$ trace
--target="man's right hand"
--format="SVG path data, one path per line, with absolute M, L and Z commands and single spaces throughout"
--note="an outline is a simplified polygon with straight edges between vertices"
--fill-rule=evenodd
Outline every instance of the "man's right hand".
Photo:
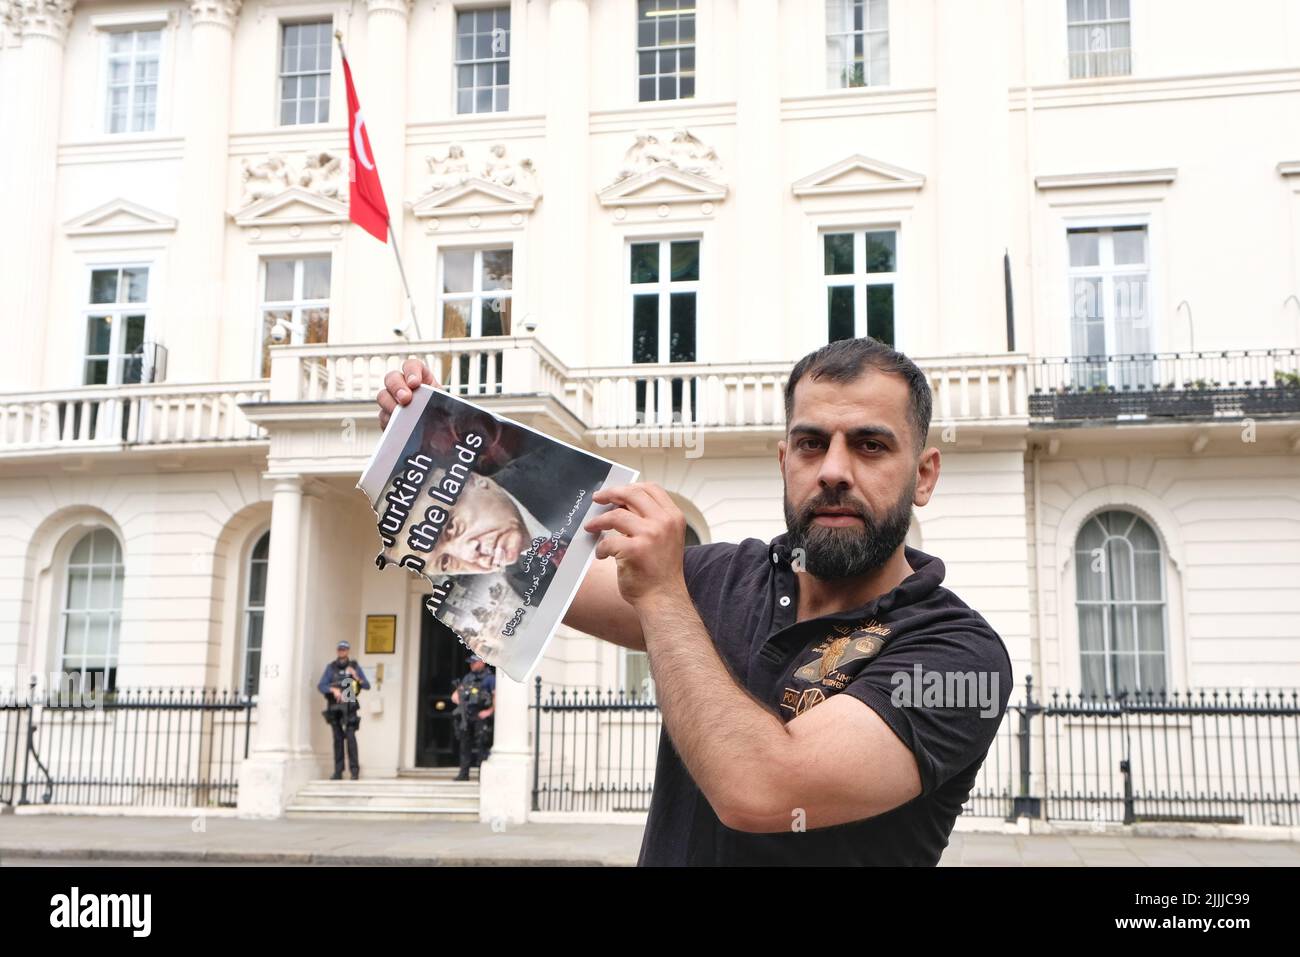
M 381 429 L 386 427 L 392 413 L 398 405 L 406 406 L 411 402 L 415 389 L 422 384 L 440 387 L 431 370 L 420 359 L 410 358 L 404 363 L 401 371 L 391 371 L 385 376 L 383 389 L 378 392 L 377 401 L 380 407 L 379 418 Z

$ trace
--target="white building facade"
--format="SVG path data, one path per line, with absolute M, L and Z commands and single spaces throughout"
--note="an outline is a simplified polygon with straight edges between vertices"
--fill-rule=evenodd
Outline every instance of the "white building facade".
M 5 182 L 0 360 L 0 685 L 23 688 L 32 674 L 106 672 L 118 688 L 220 688 L 257 694 L 248 755 L 239 768 L 240 812 L 278 815 L 303 785 L 328 769 L 330 742 L 313 685 L 339 639 L 349 639 L 372 676 L 360 739 L 367 779 L 450 762 L 442 704 L 462 659 L 423 619 L 424 581 L 374 567 L 374 518 L 354 483 L 379 436 L 374 398 L 385 372 L 415 354 L 471 400 L 628 464 L 675 495 L 700 542 L 771 537 L 784 529 L 775 447 L 783 428 L 782 385 L 793 360 L 833 338 L 873 334 L 915 357 L 932 381 L 942 474 L 933 503 L 917 512 L 912 543 L 945 560 L 948 584 L 1002 633 L 1019 682 L 1075 690 L 1300 687 L 1300 5 L 1262 0 L 1227 11 L 1202 0 L 192 0 L 0 0 L 0 182 Z M 412 323 L 390 250 L 348 222 L 347 114 L 336 30 L 345 41 L 418 315 Z M 481 814 L 521 821 L 530 811 L 533 688 L 500 679 L 494 751 L 481 779 Z M 644 660 L 563 629 L 537 670 L 546 687 L 637 686 Z M 393 650 L 366 650 L 367 626 L 395 615 Z

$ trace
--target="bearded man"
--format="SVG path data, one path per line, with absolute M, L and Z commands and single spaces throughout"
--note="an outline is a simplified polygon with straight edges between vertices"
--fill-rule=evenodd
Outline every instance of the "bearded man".
M 600 490 L 593 500 L 616 506 L 585 525 L 602 536 L 594 562 L 565 618 L 566 624 L 618 645 L 647 652 L 663 721 L 652 799 L 640 854 L 640 865 L 866 864 L 936 865 L 1005 713 L 1013 676 L 1007 648 L 988 622 L 943 585 L 943 561 L 905 544 L 913 508 L 928 504 L 940 474 L 940 451 L 927 443 L 933 398 L 924 374 L 910 359 L 874 339 L 836 340 L 798 361 L 785 388 L 786 432 L 778 447 L 787 532 L 766 543 L 757 539 L 684 547 L 685 518 L 666 491 L 651 482 Z M 380 395 L 381 421 L 433 375 L 416 359 L 390 374 Z

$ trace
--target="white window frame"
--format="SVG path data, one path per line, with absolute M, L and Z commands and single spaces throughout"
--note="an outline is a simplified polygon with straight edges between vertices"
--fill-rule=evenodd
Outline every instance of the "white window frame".
M 95 356 L 108 358 L 108 374 L 106 386 L 121 386 L 121 362 L 129 356 L 121 351 L 126 315 L 143 313 L 146 320 L 141 344 L 147 345 L 153 342 L 153 311 L 150 304 L 156 284 L 156 273 L 151 260 L 124 260 L 89 264 L 85 267 L 82 286 L 82 305 L 78 332 L 80 339 L 80 363 L 77 381 L 85 386 L 86 362 L 93 357 L 87 350 L 87 324 L 91 316 L 110 314 L 113 320 L 110 338 L 110 352 L 105 356 L 96 352 Z M 95 304 L 90 302 L 93 273 L 108 270 L 119 271 L 118 288 L 119 302 Z M 146 301 L 142 303 L 126 303 L 119 301 L 122 293 L 122 271 L 128 269 L 145 269 L 148 273 Z M 142 381 L 150 381 L 152 367 L 143 365 L 152 356 L 145 350 L 142 360 Z
M 1103 222 L 1067 222 L 1065 232 L 1067 289 L 1070 299 L 1068 317 L 1072 326 L 1075 298 L 1075 281 L 1083 277 L 1100 275 L 1102 279 L 1101 299 L 1104 336 L 1108 355 L 1122 354 L 1111 350 L 1111 345 L 1117 341 L 1114 290 L 1115 280 L 1123 275 L 1145 273 L 1147 277 L 1145 321 L 1149 329 L 1151 352 L 1159 352 L 1157 340 L 1158 325 L 1155 320 L 1153 295 L 1154 275 L 1152 229 L 1146 220 L 1130 222 L 1107 220 Z M 1147 262 L 1139 266 L 1134 264 L 1118 265 L 1114 264 L 1113 230 L 1139 228 L 1145 232 Z M 1071 231 L 1099 231 L 1099 263 L 1094 266 L 1075 266 L 1071 263 L 1068 236 Z M 1073 355 L 1072 343 L 1066 354 Z M 1072 338 L 1073 332 L 1071 327 L 1066 334 Z
M 1110 666 L 1112 657 L 1119 653 L 1114 650 L 1110 620 L 1105 611 L 1112 606 L 1121 605 L 1136 611 L 1139 605 L 1159 606 L 1161 613 L 1161 655 L 1163 677 L 1166 689 L 1171 687 L 1171 644 L 1167 562 L 1169 558 L 1168 550 L 1157 526 L 1140 512 L 1123 505 L 1108 505 L 1089 514 L 1075 532 L 1071 547 L 1075 563 L 1074 574 L 1078 574 L 1079 540 L 1087 526 L 1103 514 L 1121 513 L 1146 524 L 1157 542 L 1159 581 L 1159 597 L 1155 599 L 1135 599 L 1116 602 L 1104 597 L 1100 599 L 1086 599 L 1079 597 L 1077 583 L 1073 597 L 1073 611 L 1077 642 L 1076 652 L 1078 673 L 1081 678 L 1077 686 L 1082 693 L 1082 682 L 1085 671 L 1083 663 L 1086 654 L 1082 647 L 1082 624 L 1080 620 L 1080 608 L 1085 606 L 1102 608 L 1103 640 L 1104 645 L 1102 655 L 1107 685 L 1105 694 L 1112 695 L 1118 690 L 1109 688 L 1111 671 Z M 1123 538 L 1132 549 L 1132 541 L 1126 536 L 1117 536 L 1107 532 L 1100 547 L 1104 550 L 1111 538 Z M 1134 622 L 1134 636 L 1137 641 L 1137 618 Z M 1131 577 L 1136 589 L 1137 576 L 1135 572 Z M 1092 553 L 1087 553 L 1090 562 Z
M 640 42 L 640 16 L 638 4 L 632 3 L 633 43 L 634 55 L 633 66 L 634 84 L 632 102 L 637 103 L 673 103 L 699 100 L 699 55 L 701 18 L 699 14 L 702 0 L 697 0 L 690 12 L 693 16 L 695 35 L 689 43 L 678 42 L 668 46 L 643 47 Z M 676 74 L 663 74 L 658 71 L 658 53 L 669 50 L 678 51 Z M 658 97 L 660 77 L 676 75 L 678 96 L 668 99 Z M 655 98 L 643 101 L 640 97 L 640 79 L 649 76 L 655 77 Z M 655 70 L 654 74 L 642 74 L 640 70 L 640 54 L 652 52 L 656 54 Z M 694 63 L 689 71 L 682 71 L 679 52 L 688 48 L 693 51 Z M 695 81 L 691 95 L 684 97 L 680 95 L 682 77 L 688 75 Z M 672 11 L 676 16 L 681 11 Z
M 822 345 L 829 341 L 829 288 L 850 285 L 854 290 L 854 335 L 859 338 L 867 335 L 867 302 L 866 287 L 874 285 L 892 285 L 893 291 L 894 349 L 900 349 L 899 292 L 902 227 L 892 224 L 862 226 L 822 226 L 817 233 L 818 242 L 817 259 L 822 279 L 820 310 L 822 321 Z M 854 238 L 854 270 L 852 274 L 831 275 L 825 272 L 825 237 L 829 235 L 851 233 Z M 866 268 L 866 233 L 892 232 L 894 236 L 894 271 L 867 273 Z
M 243 562 L 243 572 L 244 582 L 241 599 L 239 657 L 237 662 L 239 679 L 237 687 L 242 695 L 247 686 L 249 678 L 248 657 L 249 626 L 252 613 L 256 612 L 262 614 L 263 628 L 262 635 L 263 645 L 259 650 L 259 662 L 265 639 L 265 594 L 261 606 L 253 606 L 251 592 L 253 562 L 262 560 L 254 558 L 255 550 L 264 536 L 268 538 L 268 547 L 267 556 L 264 562 L 267 571 L 263 581 L 269 592 L 270 538 L 269 526 L 258 530 L 250 537 L 248 549 Z M 260 672 L 258 677 L 258 689 L 253 691 L 251 697 L 255 700 L 260 690 Z
M 291 253 L 260 256 L 258 262 L 258 279 L 257 340 L 254 361 L 254 378 L 262 378 L 262 356 L 266 343 L 265 315 L 269 311 L 290 311 L 289 338 L 278 344 L 272 340 L 272 345 L 304 345 L 306 329 L 301 313 L 306 309 L 323 307 L 328 310 L 330 320 L 334 319 L 333 298 L 335 283 L 335 258 L 331 250 L 303 250 Z M 294 287 L 292 300 L 267 300 L 266 295 L 267 268 L 270 261 L 290 261 L 294 263 Z M 307 299 L 303 296 L 305 277 L 305 260 L 325 258 L 330 262 L 330 295 L 325 299 Z
M 695 363 L 703 361 L 701 353 L 701 329 L 703 322 L 703 298 L 706 273 L 706 243 L 703 234 L 673 234 L 675 235 L 630 237 L 625 240 L 622 263 L 625 298 L 624 349 L 628 364 L 645 365 L 669 365 L 671 323 L 671 293 L 693 292 L 696 296 L 695 327 Z M 635 312 L 634 299 L 637 295 L 658 295 L 658 334 L 659 356 L 655 363 L 634 363 L 635 329 L 634 322 Z M 671 270 L 671 243 L 684 241 L 699 243 L 699 280 L 674 281 L 669 278 Z M 631 246 L 656 243 L 659 247 L 659 279 L 653 283 L 632 283 Z
M 1095 20 L 1088 17 L 1087 5 L 1096 0 L 1080 0 L 1084 5 L 1084 20 L 1070 20 L 1070 0 L 1065 0 L 1066 46 L 1066 74 L 1071 79 L 1088 79 L 1131 76 L 1133 71 L 1133 49 L 1134 45 L 1132 0 L 1126 0 L 1129 5 L 1128 15 L 1121 17 L 1111 16 L 1111 7 L 1118 0 L 1099 0 L 1106 4 L 1106 15 L 1103 19 Z M 1107 47 L 1095 50 L 1090 47 L 1080 52 L 1071 51 L 1069 47 L 1070 30 L 1080 27 L 1086 28 L 1090 31 L 1097 28 L 1106 28 Z M 1129 30 L 1129 47 L 1113 47 L 1109 46 L 1110 26 L 1126 23 Z M 1118 53 L 1123 55 L 1126 68 L 1121 70 L 1115 67 Z M 1083 66 L 1082 72 L 1075 74 L 1075 62 L 1081 62 Z M 1100 60 L 1106 63 L 1106 69 L 1098 71 L 1097 64 Z M 1082 57 L 1081 61 L 1076 61 L 1075 57 Z
M 116 139 L 120 137 L 158 135 L 163 119 L 163 95 L 165 87 L 165 64 L 167 31 L 165 21 L 133 21 L 125 24 L 95 24 L 100 33 L 100 76 L 97 115 L 97 129 L 102 135 Z M 155 32 L 159 35 L 155 89 L 153 124 L 149 129 L 133 130 L 129 128 L 134 111 L 135 95 L 137 85 L 134 80 L 134 69 L 130 70 L 131 78 L 126 111 L 128 128 L 118 131 L 111 131 L 109 112 L 110 100 L 109 89 L 111 78 L 110 64 L 114 57 L 111 51 L 112 35 L 129 34 L 134 36 L 142 32 Z M 138 40 L 133 40 L 133 47 L 130 63 L 134 67 Z
M 336 112 L 334 54 L 333 32 L 339 28 L 337 15 L 330 10 L 321 10 L 313 13 L 306 11 L 291 15 L 285 15 L 278 19 L 276 28 L 274 82 L 272 102 L 274 111 L 273 124 L 276 128 L 287 129 L 313 128 L 328 125 Z M 308 123 L 282 123 L 283 105 L 282 89 L 284 76 L 283 67 L 285 27 L 327 23 L 331 38 L 326 75 L 327 81 L 326 86 L 329 103 L 325 119 Z
M 437 309 L 438 339 L 447 338 L 443 326 L 445 315 L 444 304 L 449 301 L 471 301 L 470 330 L 466 338 L 482 338 L 482 323 L 483 301 L 487 299 L 511 299 L 512 310 L 510 335 L 514 335 L 516 318 L 513 308 L 515 297 L 515 278 L 517 274 L 518 260 L 515 243 L 511 241 L 470 246 L 449 246 L 438 249 L 437 290 Z M 448 252 L 473 252 L 472 286 L 468 292 L 445 293 L 445 257 Z M 484 252 L 509 250 L 511 257 L 511 284 L 509 288 L 485 290 L 482 284 L 482 256 Z
M 117 683 L 108 681 L 108 672 L 116 670 L 120 653 L 121 607 L 100 609 L 84 608 L 70 609 L 68 605 L 72 571 L 74 567 L 96 568 L 104 566 L 74 564 L 73 554 L 84 539 L 101 531 L 105 532 L 115 540 L 121 563 L 110 565 L 110 582 L 114 582 L 120 577 L 125 580 L 125 551 L 121 538 L 105 525 L 83 528 L 71 543 L 64 560 L 60 601 L 59 640 L 57 667 L 61 673 L 68 673 L 72 670 L 67 666 L 67 645 L 70 615 L 75 614 L 108 614 L 111 625 L 110 649 L 105 656 L 105 688 L 112 687 Z M 86 655 L 83 651 L 78 672 L 81 676 L 81 687 L 85 688 Z M 91 592 L 88 578 L 87 595 Z
M 881 88 L 889 86 L 891 81 L 893 53 L 893 39 L 890 27 L 892 13 L 886 0 L 886 26 L 882 29 L 873 29 L 869 26 L 870 0 L 864 0 L 864 27 L 861 31 L 855 30 L 843 31 L 833 30 L 829 19 L 827 7 L 830 0 L 821 0 L 823 23 L 823 64 L 824 86 L 831 90 L 857 90 Z M 830 80 L 829 43 L 832 37 L 851 37 L 859 34 L 863 35 L 864 55 L 864 63 L 869 69 L 874 61 L 869 58 L 870 37 L 884 35 L 888 44 L 888 51 L 885 58 L 885 77 L 881 80 L 875 80 L 871 74 L 864 75 L 865 82 L 860 85 L 845 83 L 838 85 L 831 85 Z
M 477 4 L 462 3 L 454 6 L 452 18 L 452 73 L 450 86 L 452 95 L 451 112 L 453 116 L 467 116 L 508 114 L 514 110 L 515 87 L 515 65 L 514 60 L 516 23 L 513 3 L 503 0 L 497 3 Z M 459 35 L 458 21 L 461 14 L 487 12 L 505 9 L 510 16 L 508 51 L 504 57 L 493 57 L 485 60 L 472 57 L 467 60 L 460 60 L 456 54 Z M 493 84 L 493 109 L 488 111 L 471 110 L 466 112 L 459 111 L 459 68 L 463 66 L 493 65 L 495 75 L 495 66 L 503 61 L 507 66 L 510 78 L 506 86 L 507 106 L 503 109 L 497 109 L 497 95 Z M 468 88 L 474 90 L 483 89 L 475 85 Z

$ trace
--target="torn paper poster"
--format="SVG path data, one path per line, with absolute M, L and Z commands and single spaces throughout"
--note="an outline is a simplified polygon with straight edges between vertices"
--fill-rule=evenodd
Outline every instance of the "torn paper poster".
M 582 530 L 587 520 L 611 507 L 592 503 L 596 490 L 634 482 L 636 472 L 487 411 L 441 390 L 421 385 L 410 404 L 396 409 L 357 486 L 367 494 L 377 517 L 382 548 L 375 561 L 379 568 L 394 564 L 424 576 L 433 588 L 425 606 L 472 650 L 516 680 L 524 680 L 560 622 L 593 557 L 598 537 Z

